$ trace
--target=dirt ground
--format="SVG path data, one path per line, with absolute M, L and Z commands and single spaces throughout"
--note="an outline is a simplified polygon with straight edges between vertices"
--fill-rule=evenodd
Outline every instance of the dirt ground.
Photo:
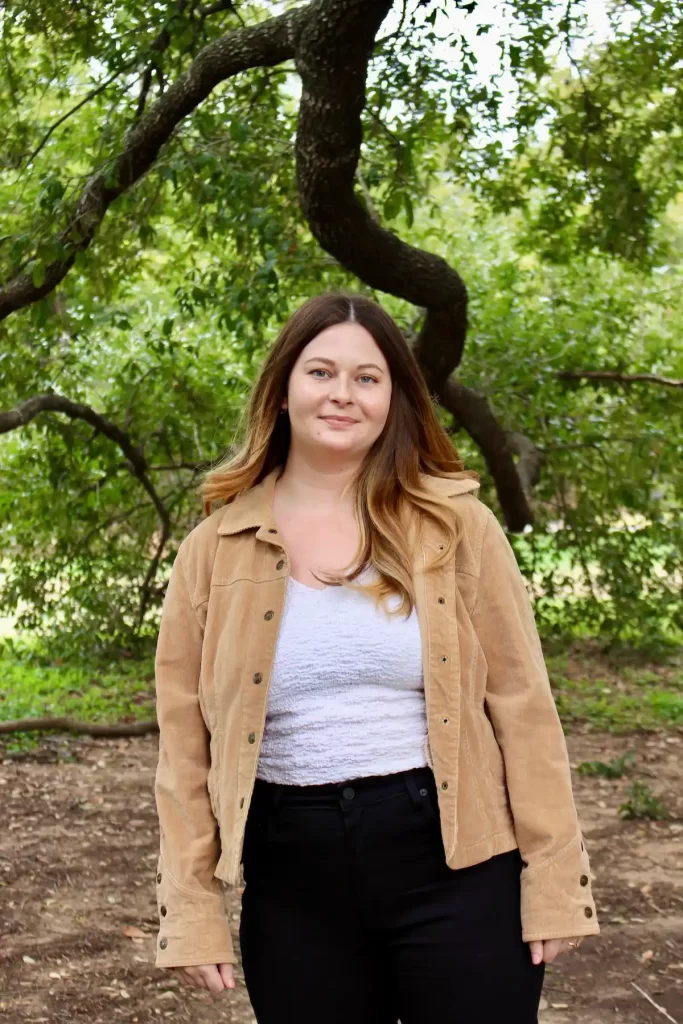
M 218 998 L 181 985 L 174 972 L 158 970 L 153 965 L 157 922 L 154 877 L 157 854 L 157 826 L 152 786 L 156 761 L 156 736 L 117 741 L 47 737 L 38 751 L 18 759 L 0 761 L 0 1019 L 11 1024 L 55 1024 L 83 1020 L 95 1024 L 171 1021 L 192 1024 L 223 1021 L 245 1024 L 254 1020 L 241 972 L 237 969 L 237 989 Z M 593 889 L 603 934 L 586 939 L 578 953 L 564 956 L 547 968 L 541 1024 L 660 1024 L 683 1019 L 683 729 L 616 737 L 586 729 L 568 736 L 571 761 L 608 760 L 631 749 L 637 752 L 635 775 L 672 806 L 676 817 L 666 822 L 620 820 L 617 813 L 631 779 L 603 780 L 574 772 L 575 793 L 594 876 Z M 239 892 L 230 892 L 227 901 L 238 949 Z

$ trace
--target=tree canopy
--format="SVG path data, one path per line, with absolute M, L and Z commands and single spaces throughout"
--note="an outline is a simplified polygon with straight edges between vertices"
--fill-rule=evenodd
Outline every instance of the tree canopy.
M 500 509 L 546 625 L 630 636 L 681 628 L 683 305 L 681 166 L 683 159 L 683 12 L 675 1 L 607 3 L 608 31 L 596 39 L 588 5 L 577 0 L 503 0 L 499 3 L 370 0 L 109 2 L 57 4 L 49 0 L 6 0 L 0 11 L 0 452 L 0 520 L 4 557 L 0 612 L 17 614 L 20 627 L 49 631 L 56 642 L 135 644 L 151 636 L 178 540 L 200 518 L 197 477 L 238 438 L 245 396 L 280 325 L 304 297 L 335 286 L 365 291 L 385 304 L 405 332 L 456 446 L 483 478 L 483 497 Z

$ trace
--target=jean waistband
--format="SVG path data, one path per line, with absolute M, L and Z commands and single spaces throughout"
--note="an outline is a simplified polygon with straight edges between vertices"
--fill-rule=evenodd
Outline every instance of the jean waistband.
M 300 785 L 276 783 L 256 778 L 253 799 L 275 805 L 282 803 L 311 804 L 333 804 L 382 799 L 408 791 L 415 803 L 421 802 L 425 794 L 419 792 L 426 787 L 435 787 L 434 775 L 431 767 L 425 766 L 385 775 L 371 776 L 350 779 L 343 782 L 306 785 Z

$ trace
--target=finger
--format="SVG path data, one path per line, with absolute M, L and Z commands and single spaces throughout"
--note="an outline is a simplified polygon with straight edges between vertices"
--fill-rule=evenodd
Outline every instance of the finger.
M 228 963 L 220 963 L 218 967 L 223 983 L 226 988 L 235 989 L 234 969 L 232 964 Z
M 186 967 L 185 972 L 191 986 L 199 988 L 205 988 L 207 987 L 203 978 L 200 968 L 196 967 Z
M 562 940 L 554 939 L 546 940 L 544 944 L 544 959 L 546 963 L 553 963 L 561 948 Z
M 201 968 L 203 979 L 208 990 L 213 995 L 220 995 L 225 989 L 223 981 L 217 965 L 206 965 Z
M 543 940 L 532 940 L 529 944 L 532 961 L 535 964 L 540 964 L 543 959 L 544 951 L 544 945 Z

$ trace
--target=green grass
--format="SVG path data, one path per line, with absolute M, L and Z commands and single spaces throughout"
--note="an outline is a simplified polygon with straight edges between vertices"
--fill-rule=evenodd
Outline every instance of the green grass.
M 595 641 L 576 641 L 562 645 L 547 645 L 546 658 L 554 696 L 565 731 L 580 723 L 590 723 L 594 728 L 614 733 L 627 733 L 642 729 L 672 728 L 683 725 L 683 668 L 680 655 L 646 659 L 641 651 L 603 651 Z M 82 660 L 60 663 L 36 640 L 0 639 L 0 720 L 64 716 L 101 723 L 151 718 L 155 716 L 153 655 L 141 660 L 121 657 L 98 664 Z M 33 750 L 47 734 L 31 731 L 0 737 L 6 752 Z
M 575 650 L 568 654 L 557 654 L 547 658 L 549 673 L 557 707 L 564 726 L 568 731 L 578 722 L 588 722 L 598 729 L 614 733 L 623 733 L 641 729 L 676 727 L 683 724 L 683 671 L 676 662 L 644 666 L 637 655 L 636 664 L 626 665 L 622 652 L 618 661 L 594 652 Z
M 153 718 L 155 713 L 153 658 L 138 661 L 122 660 L 105 663 L 64 664 L 50 660 L 49 656 L 36 644 L 6 641 L 0 644 L 0 720 L 5 721 L 28 718 L 68 716 L 83 721 L 105 723 Z M 31 731 L 1 736 L 8 752 L 35 748 L 44 733 Z
M 608 779 L 614 779 L 621 778 L 634 767 L 636 760 L 636 752 L 632 749 L 623 754 L 615 757 L 608 762 L 604 762 L 599 760 L 582 762 L 577 766 L 577 771 L 582 774 L 594 776 L 598 776 Z
M 665 803 L 651 792 L 649 786 L 641 780 L 634 780 L 627 792 L 628 799 L 618 807 L 618 815 L 625 819 L 635 819 L 666 820 L 672 817 L 671 812 Z

